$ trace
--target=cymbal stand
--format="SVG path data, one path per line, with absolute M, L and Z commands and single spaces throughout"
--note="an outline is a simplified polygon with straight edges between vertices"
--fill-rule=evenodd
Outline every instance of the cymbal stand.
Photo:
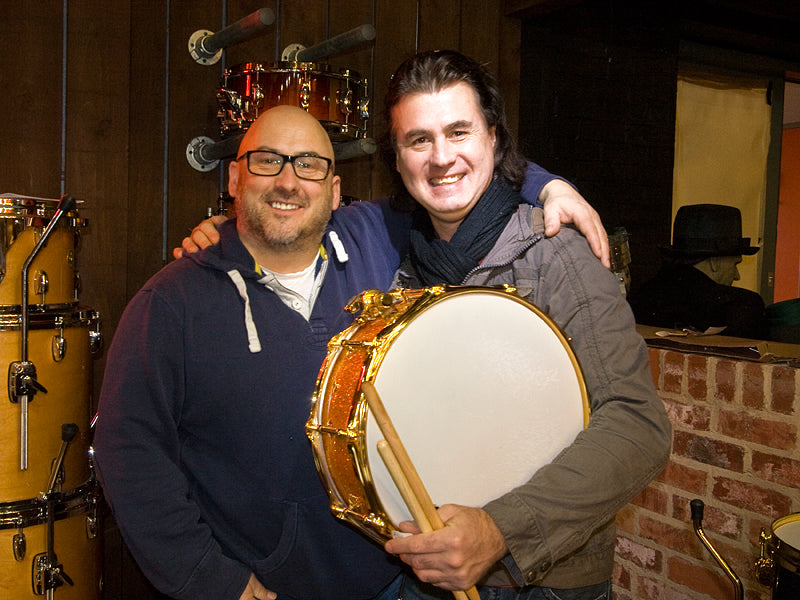
M 704 504 L 702 500 L 698 499 L 693 499 L 690 504 L 693 527 L 695 532 L 700 540 L 732 582 L 734 586 L 735 600 L 742 600 L 743 596 L 743 586 L 740 579 L 732 569 L 712 545 L 706 536 L 702 528 L 702 521 L 704 509 Z

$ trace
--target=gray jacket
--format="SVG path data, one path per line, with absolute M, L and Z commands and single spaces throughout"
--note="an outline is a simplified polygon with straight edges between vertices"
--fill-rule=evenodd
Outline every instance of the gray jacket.
M 616 513 L 641 491 L 667 464 L 670 450 L 670 423 L 652 381 L 646 345 L 635 329 L 634 318 L 614 276 L 593 256 L 584 237 L 568 227 L 552 238 L 544 238 L 541 209 L 522 205 L 482 263 L 465 278 L 464 285 L 498 286 L 508 284 L 550 316 L 568 337 L 580 364 L 588 392 L 591 415 L 588 427 L 550 464 L 540 469 L 528 482 L 484 506 L 502 532 L 511 555 L 503 561 L 518 584 L 560 588 L 582 587 L 610 579 L 613 567 Z M 409 273 L 399 273 L 396 282 L 405 287 L 420 287 Z

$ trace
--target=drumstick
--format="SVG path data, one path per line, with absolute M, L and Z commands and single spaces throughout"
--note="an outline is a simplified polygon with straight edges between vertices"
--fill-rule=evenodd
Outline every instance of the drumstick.
M 361 389 L 364 394 L 370 409 L 385 439 L 386 443 L 394 461 L 390 457 L 390 462 L 396 462 L 402 483 L 398 488 L 402 496 L 405 490 L 415 501 L 408 505 L 413 515 L 414 507 L 418 506 L 423 521 L 417 521 L 421 531 L 424 525 L 430 525 L 431 531 L 443 528 L 444 524 L 433 503 L 419 475 L 409 457 L 374 386 L 371 382 L 365 381 L 361 383 Z M 476 588 L 473 586 L 465 591 L 453 591 L 453 595 L 459 600 L 465 597 L 471 600 L 481 600 Z
M 430 532 L 434 530 L 413 490 L 389 444 L 386 440 L 380 440 L 377 444 L 378 451 L 387 469 L 412 515 L 423 533 Z M 472 587 L 467 591 L 456 590 L 451 592 L 457 600 L 480 600 L 476 589 Z
M 391 477 L 404 501 L 421 531 L 425 533 L 434 531 L 433 527 L 425 514 L 421 504 L 415 495 L 400 465 L 386 440 L 380 440 L 377 444 L 378 451 Z

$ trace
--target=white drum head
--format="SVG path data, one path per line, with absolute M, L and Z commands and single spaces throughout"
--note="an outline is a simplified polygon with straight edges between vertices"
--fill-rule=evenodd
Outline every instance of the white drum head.
M 774 530 L 775 535 L 784 543 L 799 551 L 800 551 L 800 515 L 797 520 L 790 520 L 787 522 L 776 527 Z
M 399 435 L 435 505 L 450 503 L 479 507 L 528 480 L 538 470 L 572 442 L 585 423 L 585 400 L 581 376 L 572 354 L 552 326 L 527 305 L 499 291 L 475 291 L 447 296 L 421 313 L 408 323 L 386 352 L 373 383 Z M 384 510 L 394 525 L 412 518 L 375 448 L 383 436 L 371 415 L 366 424 L 366 447 L 374 487 Z

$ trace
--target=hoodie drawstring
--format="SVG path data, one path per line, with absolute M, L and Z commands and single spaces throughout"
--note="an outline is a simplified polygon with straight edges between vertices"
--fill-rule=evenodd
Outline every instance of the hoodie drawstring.
M 348 255 L 344 248 L 343 244 L 335 231 L 331 230 L 329 233 L 329 238 L 335 251 L 337 259 L 340 263 L 346 263 L 349 259 Z
M 258 353 L 262 349 L 258 335 L 252 315 L 250 301 L 245 282 L 238 270 L 233 269 L 226 272 L 236 287 L 241 297 L 244 301 L 245 323 L 249 346 L 250 353 Z

